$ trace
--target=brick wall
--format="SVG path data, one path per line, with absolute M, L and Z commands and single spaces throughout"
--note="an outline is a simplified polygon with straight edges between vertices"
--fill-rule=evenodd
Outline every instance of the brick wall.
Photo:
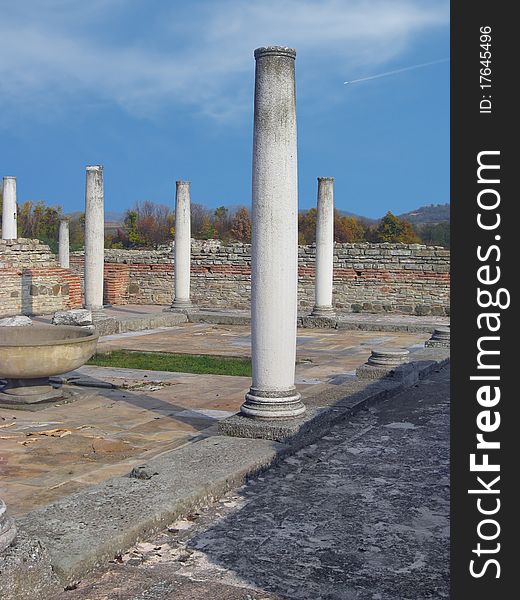
M 449 315 L 450 252 L 444 248 L 399 244 L 365 244 L 336 244 L 334 255 L 334 305 L 346 311 L 361 312 L 387 312 L 426 315 Z M 200 307 L 219 307 L 248 308 L 250 301 L 250 245 L 242 244 L 225 245 L 215 240 L 204 242 L 192 240 L 192 273 L 191 286 L 192 298 Z M 172 249 L 166 248 L 158 251 L 140 250 L 105 250 L 105 302 L 113 304 L 152 304 L 167 305 L 171 303 L 174 291 Z M 314 303 L 314 277 L 315 247 L 302 245 L 299 249 L 299 308 L 310 309 Z M 82 253 L 72 253 L 70 269 L 82 277 L 83 259 Z
M 50 313 L 65 308 L 73 308 L 81 306 L 81 281 L 78 276 L 69 270 L 59 267 L 56 257 L 50 250 L 48 246 L 37 240 L 18 239 L 16 240 L 0 240 L 0 317 L 21 314 L 29 315 Z

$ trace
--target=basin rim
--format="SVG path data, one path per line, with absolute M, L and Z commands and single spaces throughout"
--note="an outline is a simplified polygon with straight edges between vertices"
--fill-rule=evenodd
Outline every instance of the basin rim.
M 5 327 L 6 330 L 23 330 L 28 333 L 29 337 L 26 341 L 14 340 L 12 341 L 0 339 L 0 350 L 3 348 L 18 348 L 45 347 L 89 343 L 99 339 L 99 333 L 96 331 L 85 331 L 81 326 L 59 325 L 32 325 L 30 326 L 15 326 Z M 71 331 L 84 333 L 85 335 L 68 339 L 55 339 L 36 341 L 30 338 L 30 332 L 36 330 L 53 331 L 57 333 L 60 331 L 66 332 Z

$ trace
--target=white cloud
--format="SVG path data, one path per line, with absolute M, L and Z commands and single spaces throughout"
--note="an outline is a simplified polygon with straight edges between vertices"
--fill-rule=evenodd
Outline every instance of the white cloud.
M 269 44 L 291 45 L 297 49 L 299 75 L 314 77 L 326 73 L 342 83 L 352 71 L 379 66 L 407 51 L 416 37 L 448 23 L 450 6 L 445 1 L 375 0 L 230 0 L 183 4 L 183 10 L 170 4 L 137 0 L 46 0 L 27 0 L 19 3 L 3 3 L 0 25 L 0 117 L 0 123 L 16 113 L 31 118 L 50 114 L 55 116 L 72 107 L 83 109 L 100 102 L 114 104 L 133 114 L 149 117 L 167 107 L 182 106 L 221 120 L 249 107 L 253 64 L 252 50 L 256 47 Z

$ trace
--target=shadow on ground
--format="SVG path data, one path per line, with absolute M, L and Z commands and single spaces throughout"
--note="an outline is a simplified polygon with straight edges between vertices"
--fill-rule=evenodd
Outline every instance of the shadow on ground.
M 231 574 L 252 588 L 269 592 L 281 599 L 368 600 L 416 600 L 448 598 L 449 510 L 449 372 L 444 369 L 409 390 L 375 408 L 359 414 L 349 423 L 341 423 L 317 443 L 304 449 L 245 486 L 235 508 L 190 540 L 187 547 L 193 551 L 188 564 L 191 579 L 220 578 L 225 584 Z

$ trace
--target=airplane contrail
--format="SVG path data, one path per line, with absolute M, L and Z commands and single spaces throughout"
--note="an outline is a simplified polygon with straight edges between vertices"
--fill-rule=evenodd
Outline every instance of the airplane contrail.
M 418 64 L 382 73 L 367 77 L 357 79 L 349 81 L 345 81 L 344 84 L 349 84 L 372 80 L 384 77 L 403 72 L 413 70 L 432 65 L 448 61 L 451 59 L 449 58 L 445 58 L 437 60 Z

